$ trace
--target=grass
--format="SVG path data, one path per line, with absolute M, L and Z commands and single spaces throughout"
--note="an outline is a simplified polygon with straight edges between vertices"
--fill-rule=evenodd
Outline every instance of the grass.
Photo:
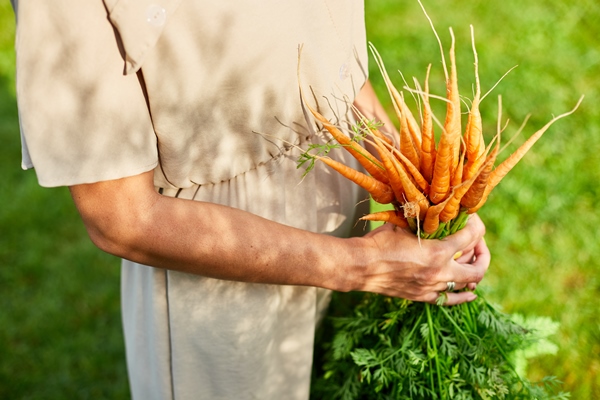
M 496 189 L 480 213 L 488 228 L 486 238 L 493 254 L 492 266 L 483 284 L 490 298 L 510 313 L 549 317 L 560 323 L 559 333 L 549 339 L 559 346 L 558 354 L 541 356 L 530 361 L 528 371 L 532 379 L 552 374 L 565 382 L 564 387 L 576 399 L 600 398 L 600 310 L 595 301 L 600 294 L 599 267 L 596 234 L 600 221 L 595 205 L 599 203 L 600 168 L 598 164 L 600 125 L 599 104 L 600 49 L 597 45 L 597 27 L 600 22 L 600 6 L 593 0 L 570 3 L 559 0 L 505 1 L 499 3 L 486 1 L 431 0 L 424 2 L 446 46 L 448 42 L 447 26 L 452 26 L 456 33 L 461 92 L 471 94 L 472 60 L 469 38 L 469 23 L 475 26 L 484 91 L 512 66 L 519 65 L 493 92 L 503 96 L 504 116 L 514 122 L 506 134 L 511 134 L 528 112 L 533 114 L 523 137 L 527 137 L 554 115 L 570 109 L 581 93 L 587 95 L 578 113 L 556 124 Z M 3 178 L 0 184 L 0 279 L 2 290 L 0 305 L 0 398 L 21 399 L 103 398 L 114 399 L 129 398 L 119 311 L 119 275 L 118 260 L 95 249 L 88 239 L 66 189 L 43 189 L 38 186 L 33 172 L 20 170 L 20 146 L 14 84 L 14 17 L 7 1 L 0 3 L 0 157 Z M 369 37 L 381 53 L 390 71 L 399 69 L 408 77 L 423 78 L 427 63 L 433 63 L 435 81 L 432 90 L 442 94 L 438 46 L 416 1 L 381 0 L 366 2 Z M 481 106 L 487 131 L 494 132 L 496 116 L 495 96 L 490 96 Z M 388 106 L 385 89 L 375 70 L 371 69 L 372 82 Z

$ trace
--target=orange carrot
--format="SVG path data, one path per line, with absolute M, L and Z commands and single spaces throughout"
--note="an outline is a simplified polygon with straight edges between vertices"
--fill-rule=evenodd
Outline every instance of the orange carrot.
M 482 133 L 482 120 L 479 108 L 481 93 L 480 81 L 478 71 L 478 58 L 475 45 L 474 34 L 474 29 L 471 24 L 471 30 L 472 44 L 474 56 L 475 74 L 475 83 L 476 91 L 472 103 L 466 127 L 464 136 L 466 151 L 467 164 L 465 170 L 465 175 L 464 179 L 470 179 L 473 173 L 477 170 L 476 162 L 482 155 L 485 150 L 485 145 Z
M 391 203 L 394 199 L 394 195 L 392 190 L 389 185 L 379 181 L 374 178 L 347 166 L 342 163 L 327 157 L 314 156 L 316 159 L 321 161 L 345 177 L 358 185 L 367 191 L 376 202 L 383 204 Z
M 499 150 L 499 145 L 495 145 L 494 149 L 486 158 L 486 160 L 481 170 L 470 187 L 461 200 L 461 205 L 468 209 L 475 207 L 481 200 L 484 194 L 491 173 Z
M 518 149 L 495 169 L 490 176 L 489 186 L 495 187 L 501 180 L 518 162 L 549 128 L 553 124 L 560 119 L 572 114 L 579 106 L 583 99 L 583 95 L 579 100 L 574 108 L 570 111 L 557 116 L 553 118 L 543 127 L 535 133 L 521 145 L 519 149 Z
M 459 160 L 457 165 L 451 178 L 451 183 L 452 187 L 454 187 L 460 185 L 463 180 L 463 168 L 465 156 L 465 152 L 463 151 L 459 157 Z
M 549 128 L 554 123 L 558 120 L 574 113 L 581 103 L 584 97 L 585 96 L 581 96 L 574 108 L 567 112 L 559 115 L 553 118 L 545 125 L 528 139 L 512 154 L 490 173 L 489 180 L 487 184 L 481 200 L 477 205 L 469 209 L 469 213 L 474 213 L 486 202 L 490 193 L 506 175 L 541 137 Z
M 322 123 L 325 128 L 334 138 L 345 149 L 363 166 L 368 173 L 376 179 L 384 183 L 388 183 L 388 178 L 385 173 L 383 167 L 378 162 L 374 156 L 372 155 L 365 149 L 352 140 L 339 129 L 328 121 L 325 117 L 306 103 L 306 105 L 309 110 L 318 121 Z
M 439 216 L 440 222 L 446 222 L 454 218 L 458 215 L 460 207 L 460 200 L 472 183 L 472 181 L 462 182 L 462 165 L 464 161 L 464 152 L 460 158 L 458 166 L 452 179 L 453 192 L 448 197 L 447 201 L 445 201 L 446 205 L 443 209 Z
M 449 201 L 450 201 L 451 197 L 448 197 L 446 200 L 428 208 L 423 224 L 423 231 L 427 234 L 432 234 L 436 232 L 439 227 L 440 223 L 440 219 L 439 218 L 440 214 L 443 210 Z
M 443 134 L 438 147 L 434 167 L 433 176 L 430 188 L 429 196 L 431 201 L 436 204 L 444 200 L 448 194 L 450 186 L 451 164 L 451 160 L 453 156 L 452 151 L 452 144 L 448 142 L 447 135 Z
M 374 137 L 374 143 L 377 150 L 379 154 L 383 164 L 386 170 L 389 181 L 389 184 L 392 189 L 394 193 L 395 198 L 399 201 L 403 199 L 405 193 L 404 190 L 403 183 L 395 166 L 392 161 L 393 156 L 390 151 L 386 148 L 381 139 Z
M 458 82 L 456 66 L 455 51 L 455 38 L 452 30 L 450 27 L 450 32 L 452 40 L 449 53 L 450 57 L 450 73 L 447 85 L 447 97 L 450 101 L 447 105 L 446 122 L 445 120 L 444 126 L 445 130 L 449 132 L 452 138 L 454 138 L 451 166 L 451 174 L 454 174 L 459 158 L 459 153 L 461 142 L 461 102 L 458 89 Z
M 427 210 L 429 206 L 429 202 L 422 192 L 420 192 L 412 182 L 409 177 L 407 172 L 402 164 L 394 157 L 390 158 L 394 165 L 399 177 L 401 180 L 407 202 L 413 203 L 418 205 L 420 211 L 419 214 L 419 219 L 423 219 L 425 217 Z M 400 201 L 402 199 L 396 199 Z
M 421 189 L 423 193 L 427 195 L 429 192 L 429 185 L 428 183 L 421 173 L 418 168 L 413 165 L 399 150 L 394 147 L 384 143 L 385 148 L 392 152 L 396 158 L 402 162 L 409 174 L 409 178 Z M 371 143 L 376 147 L 380 145 L 368 139 L 364 139 L 369 143 Z M 388 168 L 386 166 L 386 170 L 389 172 Z
M 371 221 L 386 222 L 391 223 L 401 228 L 408 228 L 409 226 L 406 218 L 395 210 L 386 210 L 388 211 L 383 211 L 369 214 L 362 217 L 360 220 Z
M 412 115 L 409 108 L 405 103 L 403 97 L 394 86 L 388 75 L 381 57 L 373 45 L 369 44 L 370 49 L 379 68 L 389 93 L 392 103 L 400 124 L 399 132 L 400 136 L 399 141 L 400 149 L 405 156 L 418 168 L 420 164 L 420 145 L 421 147 L 420 130 L 418 124 Z
M 428 65 L 424 86 L 424 92 L 421 97 L 422 97 L 423 108 L 422 113 L 422 125 L 421 134 L 422 138 L 421 147 L 421 172 L 426 181 L 430 183 L 432 181 L 433 171 L 433 167 L 436 154 L 434 133 L 433 126 L 432 110 L 429 101 L 429 77 L 431 68 L 431 64 Z
M 410 161 L 414 166 L 419 167 L 420 163 L 420 153 L 413 139 L 409 125 L 407 115 L 405 112 L 401 112 L 398 116 L 400 123 L 400 145 L 399 143 L 400 150 Z
M 393 149 L 394 153 L 403 164 L 406 168 L 410 175 L 410 176 L 415 183 L 422 191 L 426 195 L 428 195 L 430 187 L 427 181 L 423 176 L 417 167 L 416 167 L 402 154 L 397 149 Z
M 448 103 L 445 123 L 438 147 L 434 168 L 434 172 L 430 190 L 430 199 L 435 205 L 446 198 L 450 189 L 450 179 L 456 168 L 461 135 L 460 129 L 460 100 L 458 89 L 454 50 L 455 39 L 451 29 L 452 43 L 450 51 L 451 69 L 449 76 L 444 65 L 447 78 L 446 81 Z
M 392 85 L 392 90 L 394 93 L 394 97 L 395 101 L 399 103 L 399 107 L 402 113 L 406 126 L 417 156 L 420 160 L 420 149 L 422 144 L 421 129 L 418 123 L 414 117 L 410 109 L 407 105 L 404 100 L 404 96 L 399 94 L 397 90 Z M 414 166 L 419 167 L 420 163 L 418 163 Z M 389 83 L 391 86 L 391 81 Z

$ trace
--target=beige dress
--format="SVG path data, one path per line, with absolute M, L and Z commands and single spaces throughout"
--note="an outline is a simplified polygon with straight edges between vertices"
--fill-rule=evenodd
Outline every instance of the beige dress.
M 355 223 L 354 212 L 361 195 L 355 187 L 321 165 L 303 179 L 295 164 L 301 147 L 324 140 L 303 109 L 298 91 L 298 47 L 303 46 L 299 73 L 310 102 L 319 105 L 328 118 L 348 121 L 348 104 L 365 83 L 367 59 L 362 0 L 255 1 L 103 0 L 15 1 L 17 16 L 17 89 L 21 128 L 24 168 L 35 168 L 41 186 L 69 185 L 121 178 L 155 170 L 155 187 L 164 195 L 230 205 L 286 225 L 343 237 Z M 122 303 L 128 367 L 132 394 L 135 399 L 308 399 L 314 330 L 329 294 L 316 288 L 228 282 L 149 267 L 123 260 L 122 273 Z

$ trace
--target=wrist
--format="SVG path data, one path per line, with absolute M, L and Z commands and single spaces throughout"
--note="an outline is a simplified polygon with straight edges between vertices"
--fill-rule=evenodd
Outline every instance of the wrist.
M 363 290 L 365 283 L 364 281 L 365 275 L 364 273 L 368 264 L 369 255 L 371 250 L 367 239 L 362 237 L 355 237 L 351 238 L 343 239 L 344 243 L 344 248 L 343 253 L 346 257 L 340 257 L 337 262 L 344 261 L 336 265 L 336 269 L 335 290 L 342 292 L 358 291 Z

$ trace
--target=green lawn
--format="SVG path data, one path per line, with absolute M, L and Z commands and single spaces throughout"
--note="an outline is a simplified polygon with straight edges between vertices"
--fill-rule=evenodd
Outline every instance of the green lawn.
M 532 359 L 528 370 L 532 380 L 552 374 L 565 382 L 563 389 L 571 392 L 574 399 L 600 398 L 600 308 L 595 302 L 600 293 L 597 235 L 600 219 L 594 205 L 599 203 L 600 159 L 600 123 L 599 94 L 600 72 L 600 4 L 593 0 L 569 2 L 559 0 L 501 1 L 430 0 L 425 2 L 446 48 L 449 44 L 448 26 L 452 26 L 456 35 L 460 88 L 469 98 L 473 81 L 469 25 L 475 26 L 483 91 L 487 91 L 509 68 L 519 65 L 481 105 L 487 132 L 495 132 L 497 107 L 496 96 L 502 94 L 505 117 L 512 121 L 504 136 L 510 136 L 529 112 L 532 117 L 522 137 L 527 137 L 552 117 L 571 108 L 582 93 L 587 96 L 577 114 L 557 123 L 494 192 L 480 214 L 488 228 L 486 238 L 493 255 L 491 268 L 483 284 L 488 298 L 501 305 L 507 312 L 550 317 L 560 323 L 559 333 L 551 338 L 559 347 L 557 354 Z M 3 177 L 0 187 L 0 399 L 127 398 L 128 393 L 119 310 L 119 261 L 93 248 L 65 189 L 43 189 L 37 186 L 34 173 L 20 170 L 20 145 L 14 89 L 14 18 L 8 1 L 0 3 L 0 170 Z M 432 90 L 442 95 L 439 49 L 426 19 L 415 1 L 368 0 L 367 9 L 369 37 L 381 53 L 390 71 L 401 70 L 408 80 L 414 76 L 422 80 L 428 63 L 433 63 Z M 370 73 L 377 89 L 388 105 L 384 87 L 372 64 Z

